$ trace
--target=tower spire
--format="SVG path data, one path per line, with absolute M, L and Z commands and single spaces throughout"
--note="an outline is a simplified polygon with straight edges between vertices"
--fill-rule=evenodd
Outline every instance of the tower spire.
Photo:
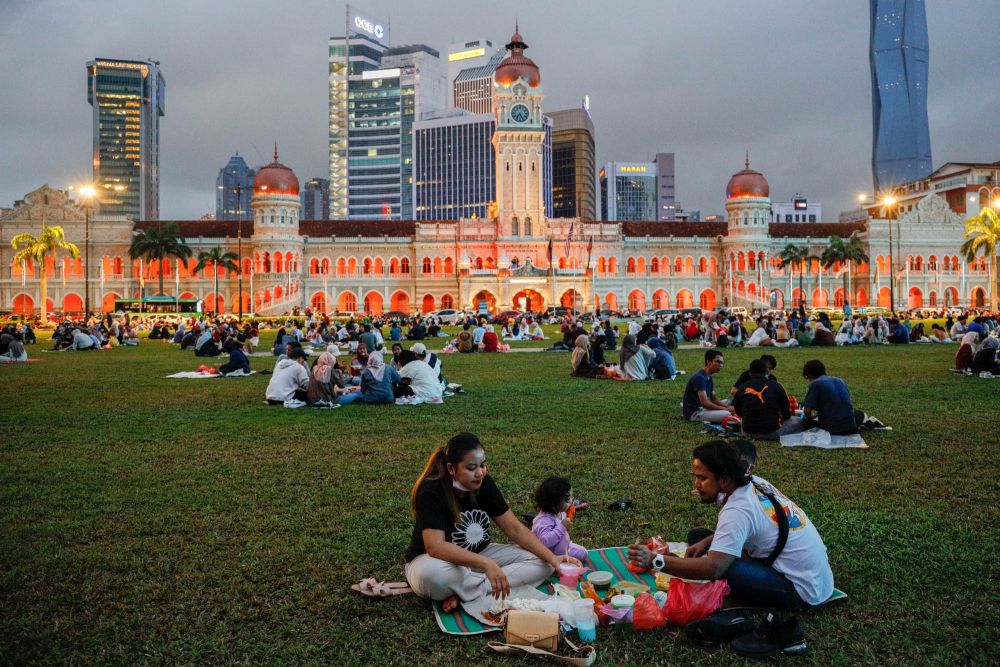
M 749 153 L 748 149 L 746 150 L 745 167 L 747 169 L 749 169 Z
M 278 150 L 277 143 L 275 140 L 274 149 L 274 161 L 277 162 L 278 160 Z

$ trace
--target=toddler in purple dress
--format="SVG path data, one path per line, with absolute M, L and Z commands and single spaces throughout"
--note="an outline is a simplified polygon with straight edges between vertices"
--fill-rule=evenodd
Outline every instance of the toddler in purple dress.
M 582 561 L 587 558 L 587 549 L 570 541 L 568 529 L 573 520 L 566 515 L 573 502 L 572 488 L 569 480 L 561 477 L 551 476 L 541 483 L 535 493 L 535 501 L 540 511 L 532 523 L 532 531 L 547 548 L 557 555 L 568 555 Z

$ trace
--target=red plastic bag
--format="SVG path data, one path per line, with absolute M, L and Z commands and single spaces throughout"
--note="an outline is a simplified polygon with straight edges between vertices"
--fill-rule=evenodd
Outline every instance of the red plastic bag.
M 661 611 L 654 597 L 647 593 L 640 593 L 636 598 L 633 608 L 633 619 L 632 626 L 635 631 L 653 630 L 661 627 L 666 624 Z
M 729 584 L 725 579 L 696 583 L 674 578 L 671 582 L 668 594 L 668 598 L 663 610 L 663 615 L 670 623 L 683 627 L 692 622 L 705 618 L 721 608 L 723 598 L 730 592 Z

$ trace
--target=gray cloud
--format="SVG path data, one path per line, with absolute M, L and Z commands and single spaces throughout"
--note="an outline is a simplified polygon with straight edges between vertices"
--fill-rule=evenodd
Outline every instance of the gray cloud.
M 711 2 L 668 0 L 621 3 L 582 1 L 492 3 L 483 1 L 370 2 L 362 3 L 367 12 L 390 17 L 393 43 L 424 42 L 444 52 L 449 42 L 483 36 L 505 44 L 517 16 L 531 55 L 540 66 L 549 110 L 575 106 L 589 94 L 596 126 L 599 161 L 647 159 L 659 150 L 676 152 L 678 197 L 686 208 L 722 213 L 724 185 L 749 148 L 753 165 L 767 174 L 776 201 L 798 192 L 823 203 L 827 219 L 852 206 L 857 192 L 870 188 L 870 84 L 867 55 L 868 3 L 863 0 L 718 0 Z M 84 62 L 97 56 L 159 59 L 167 82 L 167 114 L 161 124 L 161 212 L 165 218 L 192 218 L 214 210 L 214 178 L 236 149 L 254 165 L 268 160 L 276 140 L 283 160 L 304 180 L 327 172 L 327 38 L 343 32 L 344 4 L 313 0 L 276 3 L 257 0 L 166 0 L 124 3 L 119 1 L 1 0 L 0 11 L 0 202 L 4 207 L 44 182 L 60 187 L 90 178 L 91 110 L 86 101 Z M 995 73 L 1000 66 L 993 28 L 999 15 L 997 0 L 954 0 L 927 3 L 931 51 L 929 110 L 934 162 L 1000 160 Z

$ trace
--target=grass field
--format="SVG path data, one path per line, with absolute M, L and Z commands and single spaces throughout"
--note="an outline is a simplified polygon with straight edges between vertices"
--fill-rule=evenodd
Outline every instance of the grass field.
M 261 404 L 267 376 L 196 381 L 164 379 L 166 374 L 198 366 L 194 356 L 157 341 L 105 352 L 43 354 L 46 340 L 28 351 L 43 361 L 0 368 L 0 664 L 512 664 L 487 650 L 485 637 L 453 638 L 439 633 L 427 603 L 410 596 L 375 601 L 355 595 L 348 586 L 365 576 L 400 581 L 411 525 L 407 492 L 432 449 L 460 430 L 471 430 L 483 438 L 493 474 L 516 512 L 531 512 L 531 491 L 548 473 L 564 474 L 593 508 L 577 519 L 572 537 L 588 547 L 625 544 L 637 535 L 657 533 L 680 540 L 691 525 L 714 525 L 717 511 L 691 499 L 690 452 L 704 437 L 697 426 L 679 420 L 682 382 L 632 383 L 571 379 L 568 354 L 443 355 L 446 375 L 469 391 L 438 406 L 346 406 L 337 410 L 286 410 Z M 800 366 L 816 356 L 851 386 L 856 405 L 894 426 L 893 432 L 868 434 L 869 450 L 785 449 L 761 443 L 758 471 L 804 508 L 825 539 L 837 584 L 851 598 L 805 618 L 811 654 L 799 664 L 995 664 L 998 555 L 997 383 L 948 374 L 956 346 L 926 346 L 777 350 L 777 375 L 800 400 L 806 394 Z M 740 664 L 734 653 L 694 648 L 674 629 L 633 637 L 602 629 L 597 643 L 600 664 Z M 727 387 L 760 350 L 734 350 L 716 387 Z M 702 350 L 680 350 L 677 365 L 690 373 L 701 366 Z M 602 506 L 624 496 L 635 500 L 634 510 L 610 514 Z M 254 369 L 272 368 L 272 359 L 252 358 Z

